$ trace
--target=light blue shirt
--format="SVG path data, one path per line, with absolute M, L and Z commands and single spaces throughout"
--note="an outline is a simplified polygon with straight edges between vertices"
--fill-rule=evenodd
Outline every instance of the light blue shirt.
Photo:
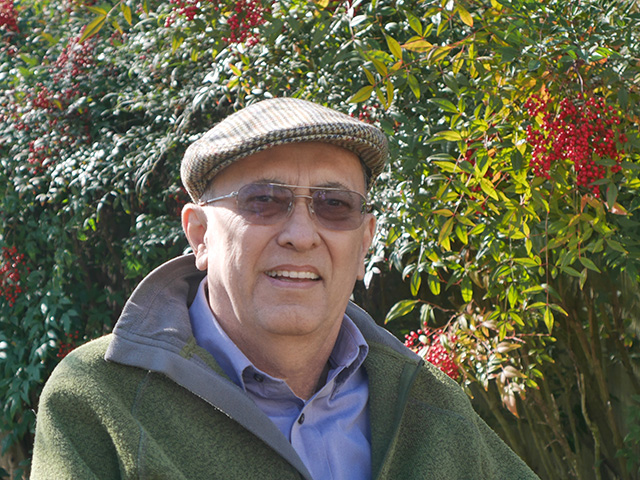
M 189 311 L 194 335 L 198 344 L 212 355 L 230 379 L 245 391 L 274 423 L 290 442 L 315 480 L 348 480 L 369 479 L 371 475 L 370 430 L 368 402 L 368 380 L 362 364 L 368 352 L 368 345 L 355 324 L 345 315 L 333 350 L 329 359 L 330 369 L 326 383 L 307 402 L 297 397 L 283 380 L 272 377 L 256 368 L 226 334 L 212 313 L 205 292 L 206 276 Z

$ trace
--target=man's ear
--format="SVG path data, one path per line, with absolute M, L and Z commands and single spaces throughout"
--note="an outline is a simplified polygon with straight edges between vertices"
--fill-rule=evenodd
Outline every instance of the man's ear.
M 201 206 L 191 203 L 187 203 L 182 210 L 182 226 L 188 241 L 196 257 L 196 267 L 202 271 L 206 271 L 208 264 L 208 256 L 206 240 L 207 222 L 206 214 Z
M 373 214 L 369 213 L 365 218 L 364 223 L 364 230 L 362 242 L 362 248 L 359 263 L 357 279 L 362 280 L 364 279 L 365 271 L 365 266 L 364 261 L 367 254 L 374 238 L 376 229 L 376 219 Z

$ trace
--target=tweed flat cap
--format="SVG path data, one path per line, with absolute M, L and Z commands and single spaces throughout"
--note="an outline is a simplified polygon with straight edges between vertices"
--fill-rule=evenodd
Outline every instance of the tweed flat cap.
M 232 163 L 257 152 L 282 144 L 298 142 L 324 142 L 334 144 L 354 152 L 370 171 L 369 185 L 382 171 L 388 155 L 387 137 L 376 127 L 329 108 L 304 100 L 289 98 L 277 98 L 262 101 L 251 105 L 231 115 L 213 127 L 187 149 L 181 164 L 181 175 L 182 181 L 191 198 L 195 201 L 201 198 L 208 184 L 217 173 Z

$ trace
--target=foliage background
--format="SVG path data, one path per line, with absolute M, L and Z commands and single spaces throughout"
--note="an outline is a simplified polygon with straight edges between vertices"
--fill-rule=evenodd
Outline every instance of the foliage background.
M 179 182 L 178 164 L 187 145 L 224 116 L 248 103 L 274 96 L 294 96 L 324 103 L 382 127 L 391 140 L 392 161 L 372 193 L 379 220 L 378 241 L 369 258 L 367 279 L 354 293 L 355 299 L 418 351 L 460 381 L 483 416 L 542 478 L 640 478 L 640 381 L 638 369 L 638 205 L 638 106 L 640 74 L 640 14 L 635 1 L 567 0 L 356 0 L 122 1 L 118 2 L 4 0 L 0 2 L 0 263 L 0 381 L 2 449 L 9 456 L 3 466 L 11 476 L 27 475 L 39 391 L 55 364 L 74 346 L 110 331 L 128 294 L 148 271 L 185 250 L 178 213 L 187 197 Z M 589 155 L 577 160 L 577 145 L 563 148 L 571 156 L 552 159 L 542 172 L 535 169 L 536 155 L 545 155 L 564 138 L 583 138 Z M 548 103 L 548 118 L 530 109 L 532 97 Z M 613 140 L 606 154 L 596 148 L 608 129 Z M 586 114 L 565 117 L 566 99 Z M 589 98 L 611 107 L 594 114 Z M 579 179 L 587 167 L 596 174 L 585 183 Z M 605 124 L 595 136 L 586 133 L 599 122 Z

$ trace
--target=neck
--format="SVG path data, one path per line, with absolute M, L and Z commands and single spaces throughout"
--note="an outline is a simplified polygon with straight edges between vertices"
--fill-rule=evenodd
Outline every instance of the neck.
M 287 337 L 264 335 L 246 335 L 247 332 L 224 328 L 230 338 L 247 357 L 255 367 L 276 378 L 284 380 L 295 395 L 304 400 L 308 399 L 325 383 L 329 370 L 329 357 L 333 349 L 339 331 L 340 323 L 329 335 L 324 335 Z

